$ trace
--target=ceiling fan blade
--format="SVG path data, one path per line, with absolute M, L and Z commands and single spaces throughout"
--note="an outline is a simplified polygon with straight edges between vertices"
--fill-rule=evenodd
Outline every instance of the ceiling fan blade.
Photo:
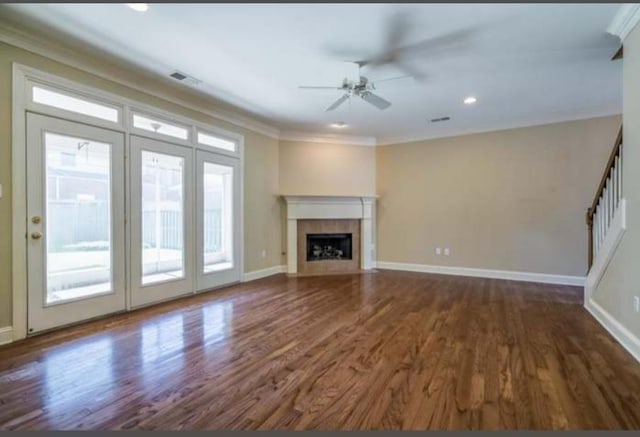
M 328 89 L 332 90 L 341 89 L 343 88 L 328 86 L 300 86 L 297 88 L 302 89 Z
M 409 27 L 409 15 L 407 11 L 396 11 L 387 19 L 387 33 L 386 48 L 390 50 L 398 47 L 405 38 Z
M 375 84 L 392 81 L 404 79 L 415 78 L 411 75 L 402 75 L 404 76 L 400 76 L 383 79 L 377 80 L 376 80 L 371 81 Z
M 455 46 L 466 45 L 471 41 L 471 37 L 477 32 L 477 28 L 467 28 L 465 29 L 457 30 L 438 36 L 430 38 L 411 44 L 399 47 L 399 50 L 406 53 L 413 52 L 423 52 L 431 50 L 440 51 L 448 51 L 454 48 Z
M 342 96 L 330 106 L 326 109 L 326 111 L 330 111 L 334 110 L 344 103 L 345 101 L 349 99 L 349 94 L 347 93 Z
M 362 99 L 376 107 L 383 110 L 391 106 L 391 103 L 381 97 L 374 94 L 368 91 L 366 91 L 358 95 L 362 98 Z

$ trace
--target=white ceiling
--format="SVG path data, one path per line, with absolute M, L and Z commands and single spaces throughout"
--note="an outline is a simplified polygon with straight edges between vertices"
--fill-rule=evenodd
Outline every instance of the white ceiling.
M 605 31 L 620 5 L 616 4 L 421 4 L 405 5 L 369 4 L 151 4 L 147 13 L 135 12 L 123 4 L 15 4 L 11 8 L 135 64 L 165 76 L 177 69 L 204 81 L 197 89 L 258 115 L 289 136 L 304 134 L 374 137 L 381 143 L 436 137 L 620 113 L 622 104 L 621 63 L 609 61 L 620 42 Z M 472 30 L 470 41 L 449 51 L 415 59 L 413 63 L 428 75 L 426 81 L 403 80 L 378 85 L 377 93 L 394 104 L 383 112 L 358 99 L 329 114 L 324 109 L 341 95 L 339 91 L 299 90 L 298 85 L 339 85 L 345 76 L 354 74 L 354 67 L 329 53 L 328 47 L 345 47 L 361 58 L 377 51 L 383 44 L 387 19 L 397 9 L 407 9 L 414 22 L 407 42 L 416 42 L 457 30 Z M 389 66 L 362 72 L 372 80 L 402 75 Z M 470 94 L 478 97 L 478 104 L 466 107 L 461 100 Z M 338 121 L 348 122 L 349 127 L 338 132 L 328 124 Z M 450 115 L 449 122 L 431 124 L 428 119 Z

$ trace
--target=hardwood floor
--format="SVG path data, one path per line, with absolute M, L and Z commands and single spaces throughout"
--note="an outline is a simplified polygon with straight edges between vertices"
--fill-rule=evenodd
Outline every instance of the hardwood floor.
M 640 428 L 640 365 L 581 307 L 581 288 L 485 279 L 383 271 L 368 274 L 289 278 L 280 275 L 55 332 L 0 348 L 0 428 L 7 429 L 143 428 L 150 429 L 236 428 L 251 429 L 459 429 Z

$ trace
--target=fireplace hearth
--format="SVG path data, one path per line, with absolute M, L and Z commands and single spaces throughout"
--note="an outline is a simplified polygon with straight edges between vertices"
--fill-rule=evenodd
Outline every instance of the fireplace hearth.
M 322 261 L 333 261 L 352 260 L 352 233 L 326 233 L 324 234 L 307 234 L 307 261 L 311 262 Z

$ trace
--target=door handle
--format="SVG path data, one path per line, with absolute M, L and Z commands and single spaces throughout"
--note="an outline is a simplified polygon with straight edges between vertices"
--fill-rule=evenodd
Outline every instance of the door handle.
M 43 234 L 40 232 L 33 232 L 31 235 L 32 239 L 37 240 L 42 238 Z

